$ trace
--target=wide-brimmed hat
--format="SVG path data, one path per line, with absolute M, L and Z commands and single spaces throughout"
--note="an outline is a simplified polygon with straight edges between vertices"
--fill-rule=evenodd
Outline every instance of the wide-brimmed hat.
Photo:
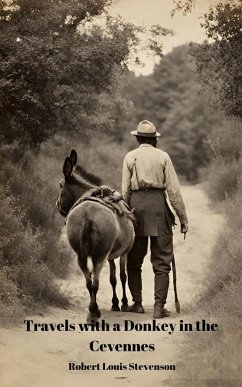
M 160 133 L 157 132 L 156 129 L 155 125 L 151 122 L 147 120 L 142 120 L 138 125 L 137 130 L 129 132 L 132 134 L 132 135 L 146 137 L 156 137 L 160 136 Z

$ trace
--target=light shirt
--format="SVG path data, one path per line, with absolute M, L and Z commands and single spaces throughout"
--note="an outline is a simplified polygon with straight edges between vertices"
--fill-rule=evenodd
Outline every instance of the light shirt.
M 141 144 L 138 148 L 128 153 L 125 157 L 123 164 L 122 187 L 122 197 L 129 203 L 132 192 L 141 189 L 155 188 L 166 189 L 170 202 L 180 220 L 181 223 L 187 223 L 187 219 L 185 207 L 180 191 L 180 186 L 179 181 L 171 160 L 167 153 L 148 144 Z

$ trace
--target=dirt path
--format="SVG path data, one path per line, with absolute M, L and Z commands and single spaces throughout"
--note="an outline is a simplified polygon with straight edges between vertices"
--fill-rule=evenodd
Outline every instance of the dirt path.
M 25 332 L 23 325 L 10 330 L 0 329 L 0 346 L 1 350 L 0 371 L 0 387 L 27 387 L 31 386 L 42 387 L 92 386 L 98 383 L 100 387 L 107 385 L 112 387 L 125 386 L 173 386 L 178 385 L 179 365 L 186 361 L 181 355 L 182 348 L 189 335 L 176 330 L 170 336 L 166 331 L 154 332 L 124 331 L 124 320 L 131 320 L 135 323 L 152 323 L 153 289 L 153 275 L 151 265 L 147 256 L 143 270 L 143 294 L 146 313 L 142 315 L 118 312 L 110 312 L 110 287 L 108 281 L 108 264 L 101 275 L 100 288 L 98 298 L 103 318 L 110 326 L 110 331 L 96 332 Z M 203 282 L 216 238 L 223 221 L 222 216 L 214 212 L 203 190 L 199 186 L 185 186 L 182 190 L 189 216 L 190 229 L 185 245 L 177 227 L 174 235 L 174 239 L 178 278 L 178 289 L 182 310 L 180 315 L 175 314 L 173 290 L 171 285 L 167 307 L 172 311 L 171 317 L 157 322 L 163 323 L 173 323 L 179 324 L 180 319 L 186 322 L 194 322 L 205 317 L 194 315 L 193 308 L 196 299 L 203 287 Z M 83 277 L 76 271 L 71 278 L 63 284 L 72 297 L 76 307 L 70 310 L 51 309 L 42 316 L 32 316 L 33 321 L 41 323 L 45 322 L 60 323 L 67 319 L 73 324 L 84 323 L 86 318 L 88 297 Z M 132 362 L 140 365 L 159 364 L 167 365 L 178 364 L 176 371 L 126 370 L 115 371 L 105 370 L 81 371 L 68 371 L 69 362 L 91 364 L 106 363 L 106 368 L 109 364 L 126 365 Z M 101 343 L 109 344 L 126 343 L 155 344 L 155 352 L 119 352 L 115 351 L 97 352 L 92 352 L 89 347 L 89 343 L 96 339 Z M 113 332 L 112 327 L 114 323 L 119 323 L 121 327 L 121 332 Z

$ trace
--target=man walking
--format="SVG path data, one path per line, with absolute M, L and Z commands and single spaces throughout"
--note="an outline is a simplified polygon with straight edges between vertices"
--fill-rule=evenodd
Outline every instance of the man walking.
M 144 309 L 142 305 L 142 282 L 141 278 L 142 266 L 144 258 L 147 253 L 148 243 L 148 237 L 150 237 L 151 260 L 155 277 L 154 296 L 155 300 L 154 307 L 154 318 L 168 317 L 170 313 L 164 307 L 166 302 L 169 284 L 169 275 L 171 262 L 173 258 L 173 239 L 172 226 L 175 223 L 174 216 L 169 207 L 166 200 L 166 192 L 167 192 L 170 202 L 180 221 L 182 234 L 188 232 L 188 222 L 184 203 L 180 191 L 180 185 L 174 168 L 169 155 L 165 152 L 156 148 L 158 133 L 153 123 L 146 120 L 139 123 L 137 130 L 131 132 L 131 134 L 136 136 L 139 147 L 126 155 L 123 163 L 122 192 L 123 197 L 131 207 L 135 209 L 135 214 L 137 221 L 134 244 L 132 250 L 129 252 L 127 261 L 128 281 L 129 287 L 133 298 L 134 304 L 129 307 L 129 312 L 144 313 Z

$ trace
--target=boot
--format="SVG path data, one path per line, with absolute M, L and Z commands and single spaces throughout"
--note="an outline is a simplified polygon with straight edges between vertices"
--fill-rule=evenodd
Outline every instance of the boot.
M 155 305 L 154 308 L 154 312 L 153 317 L 154 319 L 158 319 L 166 317 L 169 317 L 170 316 L 170 312 L 165 308 L 161 305 Z
M 169 275 L 166 273 L 162 275 L 155 274 L 154 288 L 155 298 L 155 305 L 160 305 L 160 307 L 163 307 L 166 303 L 167 296 L 168 292 L 169 282 Z
M 140 313 L 144 313 L 144 309 L 142 305 L 142 302 L 140 301 L 135 301 L 132 305 L 128 307 L 128 312 Z
M 169 284 L 169 276 L 168 274 L 158 275 L 156 273 L 155 278 L 155 301 L 153 319 L 158 319 L 170 316 L 170 312 L 166 309 L 165 310 L 164 305 L 166 302 Z

